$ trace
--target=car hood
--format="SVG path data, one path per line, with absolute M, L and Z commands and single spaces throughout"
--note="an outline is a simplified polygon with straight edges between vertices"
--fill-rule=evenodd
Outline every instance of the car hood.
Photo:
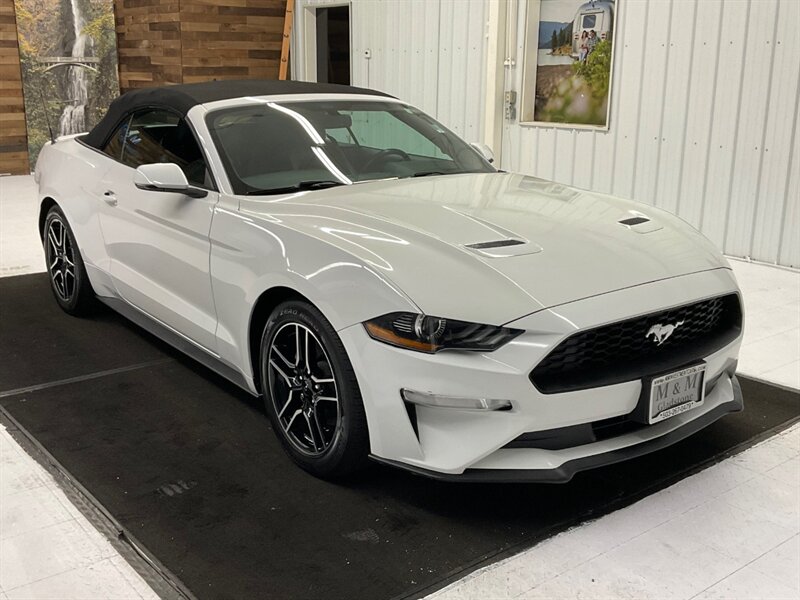
M 426 314 L 496 324 L 506 323 L 541 309 L 658 280 L 728 266 L 725 260 L 709 241 L 682 220 L 652 206 L 565 186 L 528 176 L 504 173 L 489 173 L 377 181 L 279 197 L 250 197 L 241 199 L 240 211 L 268 216 L 270 221 L 321 238 L 366 262 L 404 292 Z

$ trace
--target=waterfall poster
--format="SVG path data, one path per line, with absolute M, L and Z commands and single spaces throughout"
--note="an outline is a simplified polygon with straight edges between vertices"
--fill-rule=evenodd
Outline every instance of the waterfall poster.
M 92 128 L 105 113 L 111 101 L 119 95 L 115 25 L 113 0 L 15 0 L 30 162 L 32 170 L 41 148 L 49 139 L 48 120 L 55 136 L 84 132 Z

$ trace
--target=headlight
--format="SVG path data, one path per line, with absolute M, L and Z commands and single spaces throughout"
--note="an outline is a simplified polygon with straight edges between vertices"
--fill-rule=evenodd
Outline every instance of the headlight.
M 522 330 L 453 320 L 405 312 L 394 312 L 368 321 L 363 324 L 372 338 L 391 345 L 422 352 L 433 353 L 446 349 L 455 349 L 477 351 L 494 351 L 522 333 Z

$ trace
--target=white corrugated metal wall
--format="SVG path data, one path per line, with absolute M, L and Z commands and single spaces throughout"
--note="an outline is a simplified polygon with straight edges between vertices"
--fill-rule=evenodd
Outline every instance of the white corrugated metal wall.
M 467 140 L 478 141 L 482 140 L 485 79 L 484 51 L 487 3 L 482 0 L 353 0 L 349 3 L 335 0 L 297 0 L 292 45 L 293 57 L 292 66 L 296 79 L 306 79 L 304 37 L 307 33 L 308 9 L 323 6 L 349 4 L 351 12 L 351 65 L 353 85 L 381 90 L 406 100 L 438 119 Z M 368 50 L 371 58 L 364 58 Z
M 800 266 L 800 154 L 798 128 L 800 65 L 795 38 L 800 19 L 800 0 L 619 0 L 610 128 L 608 132 L 560 129 L 505 122 L 501 155 L 501 167 L 581 187 L 635 199 L 673 211 L 703 231 L 728 254 L 795 267 Z M 353 83 L 383 90 L 412 102 L 470 141 L 483 139 L 486 74 L 488 0 L 355 0 L 351 2 Z M 517 5 L 516 67 L 509 70 L 507 88 L 520 91 L 527 0 L 512 0 Z M 293 65 L 297 78 L 306 78 L 303 63 L 303 13 L 306 7 L 323 4 L 327 0 L 298 0 Z
M 795 38 L 800 21 L 800 0 L 619 0 L 610 127 L 608 132 L 569 130 L 508 124 L 504 129 L 504 167 L 581 187 L 643 201 L 674 212 L 701 230 L 728 254 L 796 267 L 800 266 L 800 151 L 797 131 L 800 64 Z M 520 5 L 518 58 L 522 59 L 525 3 Z M 515 89 L 521 89 L 521 67 L 514 72 Z

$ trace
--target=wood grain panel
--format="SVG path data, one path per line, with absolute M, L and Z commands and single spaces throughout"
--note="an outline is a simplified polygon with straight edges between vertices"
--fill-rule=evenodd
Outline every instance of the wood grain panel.
M 26 126 L 15 16 L 13 0 L 0 0 L 0 174 L 29 174 Z
M 131 89 L 161 85 L 181 83 L 182 79 L 180 56 L 181 52 L 180 27 L 180 3 L 176 0 L 115 0 L 116 31 L 117 35 L 120 88 L 123 93 Z
M 285 8 L 285 0 L 181 0 L 181 35 L 183 54 L 183 77 L 186 82 L 219 79 L 277 78 Z M 259 18 L 258 22 L 248 22 L 253 18 Z
M 118 38 L 120 82 L 122 92 L 134 88 L 177 83 L 187 83 L 221 79 L 277 78 L 284 22 L 285 0 L 115 0 L 117 34 Z

